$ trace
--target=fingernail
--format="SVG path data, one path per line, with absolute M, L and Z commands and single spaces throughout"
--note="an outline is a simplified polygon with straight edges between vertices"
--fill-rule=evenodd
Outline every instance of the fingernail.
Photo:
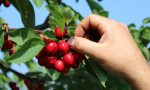
M 71 46 L 75 45 L 74 44 L 75 37 L 70 37 L 68 41 L 68 44 Z

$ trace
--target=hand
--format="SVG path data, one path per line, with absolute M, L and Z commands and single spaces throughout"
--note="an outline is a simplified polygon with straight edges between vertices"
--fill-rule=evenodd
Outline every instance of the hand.
M 113 72 L 117 73 L 124 76 L 128 79 L 140 90 L 148 90 L 150 89 L 150 80 L 146 80 L 149 78 L 150 78 L 150 72 L 149 67 L 144 57 L 138 48 L 133 39 L 127 27 L 124 25 L 120 23 L 110 19 L 103 17 L 95 15 L 91 15 L 81 21 L 77 27 L 75 31 L 75 36 L 74 38 L 70 38 L 69 43 L 72 49 L 73 49 L 89 56 L 95 58 L 96 62 L 98 62 L 100 66 L 101 66 L 107 70 Z

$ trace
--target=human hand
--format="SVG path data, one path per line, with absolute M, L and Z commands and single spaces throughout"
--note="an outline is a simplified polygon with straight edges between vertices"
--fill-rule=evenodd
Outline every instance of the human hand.
M 75 37 L 70 39 L 69 42 L 70 45 L 72 49 L 73 49 L 89 56 L 95 59 L 100 65 L 101 66 L 107 70 L 124 76 L 136 85 L 138 85 L 137 89 L 142 90 L 140 89 L 144 90 L 144 88 L 147 88 L 150 86 L 150 82 L 148 80 L 144 79 L 143 78 L 143 77 L 148 78 L 150 75 L 149 67 L 144 57 L 138 48 L 133 39 L 131 35 L 126 26 L 120 23 L 110 19 L 107 19 L 107 18 L 95 15 L 91 15 L 89 16 L 80 22 L 75 31 Z M 144 83 L 147 85 L 143 87 L 142 89 Z

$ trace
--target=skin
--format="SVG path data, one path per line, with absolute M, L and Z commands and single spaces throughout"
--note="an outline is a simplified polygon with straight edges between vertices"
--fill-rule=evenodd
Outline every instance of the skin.
M 81 21 L 77 27 L 75 31 L 75 37 L 70 38 L 68 42 L 72 49 L 73 49 L 89 56 L 94 58 L 96 62 L 98 62 L 100 66 L 113 73 L 116 73 L 121 76 L 125 77 L 133 86 L 134 90 L 150 90 L 150 69 L 148 64 L 146 60 L 135 43 L 127 27 L 123 24 L 113 20 L 107 18 L 92 14 Z

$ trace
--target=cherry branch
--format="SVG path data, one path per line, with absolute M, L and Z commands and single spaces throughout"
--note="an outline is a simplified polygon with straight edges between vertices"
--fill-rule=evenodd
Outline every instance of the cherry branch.
M 49 17 L 48 15 L 43 24 L 38 25 L 34 27 L 33 28 L 33 29 L 38 30 L 43 30 L 49 27 Z
M 44 80 L 35 78 L 32 78 L 23 74 L 16 71 L 9 67 L 8 67 L 1 62 L 0 63 L 0 68 L 4 69 L 5 71 L 9 72 L 9 71 L 14 73 L 15 74 L 19 77 L 23 79 L 27 79 L 35 82 L 44 82 Z

